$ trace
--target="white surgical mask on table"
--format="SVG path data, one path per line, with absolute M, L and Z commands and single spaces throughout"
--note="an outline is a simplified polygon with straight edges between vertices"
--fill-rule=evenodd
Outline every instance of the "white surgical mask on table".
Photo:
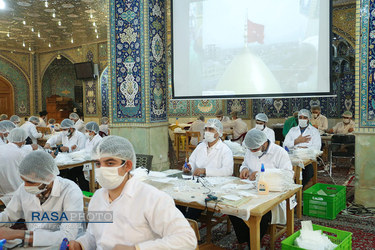
M 304 128 L 307 127 L 308 123 L 308 120 L 300 119 L 298 121 L 300 127 Z
M 116 188 L 122 183 L 126 176 L 127 176 L 128 172 L 126 172 L 124 176 L 120 176 L 118 173 L 118 169 L 124 166 L 126 162 L 120 166 L 116 167 L 101 167 L 96 169 L 96 177 L 98 182 L 102 187 L 110 190 Z
M 48 189 L 46 188 L 47 186 L 43 189 L 39 189 L 40 186 L 44 184 L 40 184 L 39 186 L 24 186 L 25 191 L 29 193 L 34 195 L 38 195 L 38 194 L 42 193 Z
M 215 134 L 211 132 L 205 131 L 204 134 L 204 138 L 207 142 L 211 142 L 215 141 L 216 138 L 215 137 L 214 138 Z
M 255 129 L 263 131 L 262 130 L 264 129 L 264 125 L 258 124 L 256 124 L 255 127 Z

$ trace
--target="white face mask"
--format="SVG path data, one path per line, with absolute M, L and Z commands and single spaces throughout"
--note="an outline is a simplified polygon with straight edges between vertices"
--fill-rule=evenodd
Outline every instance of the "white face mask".
M 346 118 L 344 118 L 343 121 L 344 124 L 346 124 L 350 123 L 350 119 Z
M 251 152 L 254 156 L 259 158 L 263 153 L 261 149 L 255 152 Z
M 34 195 L 38 195 L 38 194 L 42 193 L 48 189 L 46 188 L 47 186 L 43 189 L 39 189 L 40 186 L 44 184 L 40 184 L 39 186 L 24 186 L 25 191 L 29 193 Z
M 300 119 L 297 121 L 299 122 L 299 126 L 302 128 L 308 127 L 307 126 L 308 124 L 308 120 Z
M 69 132 L 69 130 L 65 131 L 62 131 L 62 133 L 64 136 L 68 136 Z
M 216 134 L 211 132 L 205 131 L 204 133 L 204 137 L 205 141 L 210 142 L 212 142 L 216 140 L 215 135 Z
M 118 169 L 124 166 L 126 164 L 125 163 L 120 166 L 116 167 L 101 167 L 96 169 L 96 177 L 98 181 L 99 184 L 104 188 L 111 190 L 116 188 L 121 185 L 121 184 L 127 175 L 128 173 L 127 171 L 124 176 L 120 176 L 118 173 Z
M 319 115 L 320 114 L 312 114 L 312 116 L 316 119 Z
M 264 125 L 258 124 L 256 124 L 255 127 L 255 129 L 262 131 L 264 129 Z
M 91 140 L 94 136 L 90 135 L 91 134 L 87 132 L 86 131 L 85 136 Z

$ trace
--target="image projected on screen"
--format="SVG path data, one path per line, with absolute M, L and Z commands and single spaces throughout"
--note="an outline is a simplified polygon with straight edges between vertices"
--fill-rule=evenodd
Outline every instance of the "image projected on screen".
M 324 0 L 174 0 L 172 4 L 173 40 L 173 98 L 185 98 L 223 96 L 261 97 L 268 96 L 305 96 L 321 94 L 330 94 L 330 1 Z

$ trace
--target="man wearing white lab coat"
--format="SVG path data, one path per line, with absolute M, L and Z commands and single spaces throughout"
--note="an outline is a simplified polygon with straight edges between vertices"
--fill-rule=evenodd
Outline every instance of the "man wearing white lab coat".
M 238 139 L 241 135 L 247 132 L 248 130 L 247 124 L 240 118 L 238 118 L 238 112 L 235 112 L 235 111 L 231 113 L 232 115 L 232 119 L 231 123 L 230 123 L 233 130 L 233 137 L 232 141 L 234 141 L 241 144 L 242 143 L 242 139 Z M 239 140 L 236 140 L 237 139 Z
M 85 148 L 86 142 L 86 136 L 80 132 L 75 129 L 73 121 L 69 119 L 64 119 L 61 124 L 61 129 L 62 133 L 60 133 L 54 136 L 47 140 L 45 147 L 46 148 L 48 149 L 59 144 L 61 142 L 63 146 L 60 148 L 62 152 L 73 152 L 77 151 L 82 150 Z
M 274 130 L 268 127 L 267 126 L 268 118 L 266 114 L 262 113 L 258 113 L 255 118 L 256 120 L 255 130 L 256 129 L 257 129 L 264 132 L 269 140 L 273 143 L 275 143 L 275 134 Z
M 85 124 L 76 113 L 72 113 L 69 115 L 69 119 L 70 119 L 74 122 L 74 126 L 76 129 L 77 130 L 81 132 L 81 133 L 85 133 Z
M 0 171 L 0 200 L 7 206 L 11 199 L 14 193 L 23 182 L 22 181 L 19 174 L 18 168 L 20 164 L 23 159 L 32 149 L 30 151 L 24 150 L 24 146 L 29 146 L 31 149 L 30 145 L 24 145 L 26 140 L 27 136 L 26 132 L 20 128 L 16 128 L 11 131 L 8 136 L 9 140 L 9 144 L 0 145 L 0 160 L 1 164 Z
M 247 148 L 245 155 L 244 160 L 240 169 L 240 178 L 245 179 L 249 179 L 253 181 L 256 179 L 256 175 L 260 170 L 263 163 L 266 170 L 269 169 L 281 169 L 291 173 L 289 174 L 293 176 L 292 164 L 287 152 L 281 147 L 273 143 L 269 140 L 264 132 L 256 129 L 251 129 L 246 135 L 243 143 Z M 283 202 L 262 217 L 260 224 L 260 238 L 262 238 L 266 232 L 269 224 L 286 224 L 286 203 Z M 233 216 L 229 216 L 235 230 L 237 238 L 240 243 L 247 242 L 250 246 L 249 228 L 240 218 Z
M 37 139 L 42 138 L 43 136 L 43 134 L 38 132 L 36 128 L 36 127 L 39 123 L 39 118 L 35 116 L 31 116 L 28 121 L 25 122 L 21 127 L 21 128 L 25 130 L 32 142 L 32 144 L 37 144 Z
M 58 248 L 64 238 L 71 240 L 75 239 L 82 230 L 82 223 L 62 223 L 63 219 L 58 218 L 54 223 L 50 223 L 52 218 L 41 217 L 46 213 L 56 212 L 59 218 L 63 213 L 73 212 L 83 215 L 83 200 L 82 193 L 76 184 L 69 180 L 57 176 L 59 171 L 52 157 L 48 153 L 41 151 L 34 151 L 26 156 L 22 161 L 19 167 L 19 172 L 24 183 L 19 186 L 7 207 L 0 215 L 0 238 L 9 240 L 14 239 L 22 239 L 24 242 L 24 247 L 45 247 L 50 246 L 54 249 Z M 8 222 L 15 222 L 22 218 L 26 220 L 27 230 L 18 230 L 7 228 L 13 224 Z
M 321 150 L 321 138 L 318 129 L 317 129 L 308 123 L 311 118 L 311 113 L 305 109 L 301 109 L 298 114 L 298 121 L 299 125 L 290 129 L 288 133 L 285 138 L 283 146 L 289 149 L 306 148 L 312 148 L 317 150 Z M 305 186 L 310 180 L 313 177 L 314 173 L 312 165 L 311 164 L 307 166 L 302 170 L 302 185 Z
M 16 128 L 16 125 L 12 122 L 8 120 L 2 120 L 4 121 L 0 121 L 0 145 L 3 145 L 7 143 L 8 142 L 7 138 L 9 134 L 9 133 L 12 129 Z
M 194 175 L 219 176 L 231 176 L 233 173 L 233 156 L 232 152 L 228 146 L 222 142 L 220 138 L 222 135 L 223 127 L 219 120 L 215 119 L 209 119 L 205 126 L 204 141 L 198 145 L 192 153 L 189 159 L 189 163 L 183 169 L 186 173 L 191 171 Z
M 189 129 L 189 131 L 194 132 L 199 132 L 200 134 L 200 139 L 198 142 L 198 137 L 192 137 L 190 142 L 191 144 L 196 146 L 200 142 L 203 140 L 204 131 L 205 125 L 204 118 L 205 120 L 204 116 L 200 116 L 196 121 L 194 121 Z
M 97 179 L 102 188 L 96 191 L 89 204 L 88 211 L 102 211 L 113 212 L 113 223 L 103 224 L 89 223 L 86 233 L 75 241 L 69 241 L 69 250 L 86 249 L 151 249 L 195 249 L 197 242 L 194 232 L 187 221 L 175 206 L 172 198 L 165 193 L 149 185 L 131 177 L 129 173 L 136 165 L 136 159 L 133 147 L 127 139 L 117 136 L 108 136 L 103 139 L 96 148 L 95 155 L 98 159 L 96 174 Z
M 101 142 L 102 138 L 98 133 L 99 133 L 99 125 L 95 122 L 91 121 L 93 122 L 88 122 L 85 126 L 86 131 L 85 134 L 85 135 L 87 138 L 85 146 L 85 150 L 90 153 L 91 153 L 94 148 Z

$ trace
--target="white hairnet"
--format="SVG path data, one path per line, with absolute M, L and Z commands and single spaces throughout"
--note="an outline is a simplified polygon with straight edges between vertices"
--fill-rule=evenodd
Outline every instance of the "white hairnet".
M 39 123 L 39 118 L 35 116 L 31 116 L 28 120 L 30 122 L 32 122 Z
M 250 129 L 252 130 L 248 131 L 245 137 L 243 142 L 246 147 L 250 149 L 256 149 L 260 147 L 267 141 L 267 137 L 265 133 L 264 132 L 257 129 Z
M 14 115 L 10 117 L 10 121 L 14 123 L 15 122 L 20 122 L 20 117 L 16 115 Z
M 258 113 L 255 118 L 257 120 L 265 122 L 268 122 L 268 118 L 266 114 L 264 113 Z
M 343 116 L 352 118 L 352 112 L 348 111 L 346 111 L 341 115 Z
M 73 113 L 72 112 L 69 116 L 70 119 L 74 119 L 77 120 L 81 118 L 77 115 L 79 114 Z
M 52 182 L 59 173 L 58 168 L 54 160 L 51 155 L 43 151 L 33 151 L 27 155 L 21 162 L 19 166 L 19 172 L 22 177 L 27 180 L 31 182 L 48 184 Z
M 298 116 L 300 116 L 300 115 L 308 117 L 309 121 L 311 118 L 311 112 L 308 110 L 306 109 L 302 109 L 298 112 Z
M 24 129 L 20 128 L 15 128 L 9 133 L 8 140 L 10 142 L 24 142 L 28 136 L 28 135 Z
M 0 121 L 0 133 L 5 133 L 9 132 L 13 129 L 16 128 L 15 124 L 12 122 L 8 120 L 2 120 L 4 121 Z
M 68 119 L 64 119 L 61 123 L 61 127 L 62 129 L 73 128 L 74 126 L 74 122 L 72 120 Z
M 133 169 L 135 169 L 136 163 L 136 157 L 134 149 L 132 145 L 129 141 L 129 140 L 123 137 L 117 136 L 108 136 L 103 138 L 93 151 L 93 159 L 99 159 L 105 157 L 113 157 L 121 159 L 126 161 L 129 160 L 133 163 Z
M 85 126 L 85 128 L 86 130 L 95 132 L 97 134 L 99 131 L 99 126 L 96 122 L 90 121 L 92 122 L 88 122 Z
M 214 128 L 218 133 L 221 138 L 223 131 L 223 126 L 221 122 L 217 119 L 209 119 L 205 125 L 205 128 Z
M 0 120 L 4 120 L 8 119 L 8 115 L 6 114 L 1 114 L 0 116 Z

